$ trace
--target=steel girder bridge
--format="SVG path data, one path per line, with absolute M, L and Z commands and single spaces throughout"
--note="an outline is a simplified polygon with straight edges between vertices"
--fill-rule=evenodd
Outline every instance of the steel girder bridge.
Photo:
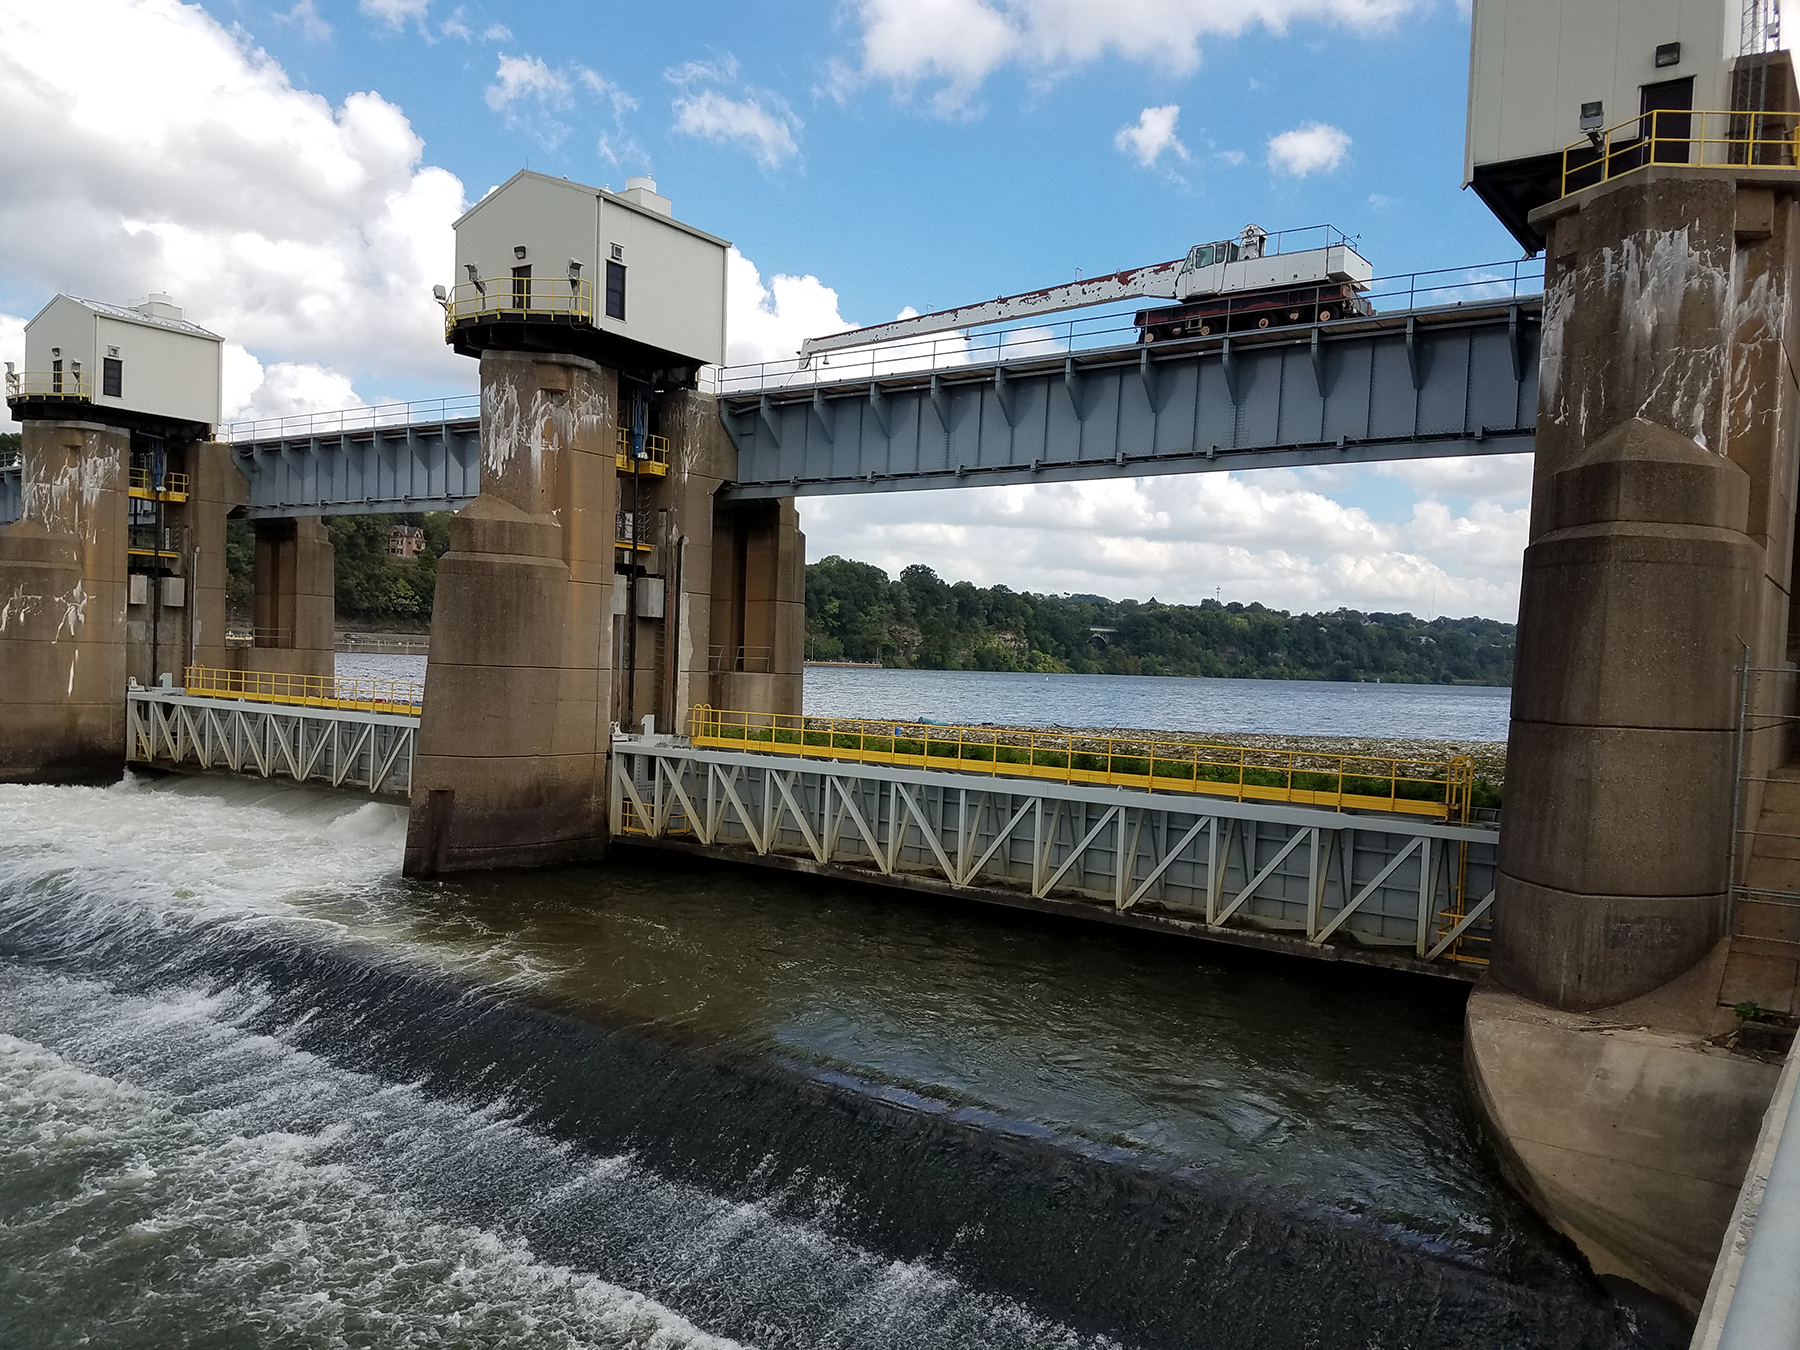
M 738 476 L 719 495 L 739 499 L 1061 481 L 1531 451 L 1534 447 L 1542 295 L 1516 293 L 1508 296 L 1392 310 L 1357 319 L 1146 344 L 1114 314 L 1061 333 L 1042 328 L 933 341 L 919 347 L 716 370 L 707 383 L 738 454 Z M 250 484 L 247 517 L 456 510 L 480 492 L 480 404 L 468 397 L 229 425 L 221 430 Z M 0 465 L 0 524 L 20 515 L 19 466 Z

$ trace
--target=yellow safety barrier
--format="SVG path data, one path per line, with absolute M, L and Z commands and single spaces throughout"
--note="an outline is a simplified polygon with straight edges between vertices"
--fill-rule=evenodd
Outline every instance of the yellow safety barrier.
M 45 400 L 70 400 L 91 401 L 92 393 L 91 377 L 85 373 L 53 371 L 49 372 L 12 372 L 6 376 L 6 397 L 9 401 Z
M 1230 797 L 1234 799 L 1382 811 L 1460 821 L 1468 819 L 1474 774 L 1472 758 L 1404 759 L 1161 741 L 1064 731 L 1013 730 L 872 719 L 839 719 L 722 711 L 699 705 L 690 714 L 689 735 L 695 745 L 900 766 L 940 769 Z
M 1687 165 L 1707 167 L 1741 166 L 1800 173 L 1800 113 L 1682 110 L 1653 110 L 1628 119 L 1569 146 L 1562 153 L 1562 196 L 1656 165 Z
M 178 472 L 164 472 L 162 494 L 164 499 L 185 501 L 190 489 L 190 475 Z M 155 496 L 151 471 L 147 468 L 135 467 L 130 470 L 129 496 L 152 500 Z
M 637 471 L 644 474 L 667 475 L 670 443 L 666 437 L 647 434 L 644 439 L 644 447 L 647 457 L 635 461 Z M 625 427 L 619 427 L 617 435 L 616 465 L 621 472 L 631 472 L 634 464 L 631 442 L 631 431 Z
M 278 704 L 416 715 L 423 703 L 423 684 L 411 681 L 239 671 L 193 666 L 185 670 L 186 692 L 191 695 Z
M 566 277 L 519 277 L 507 276 L 460 283 L 451 289 L 444 301 L 447 335 L 462 321 L 485 318 L 533 321 L 593 321 L 593 284 L 587 280 L 572 281 Z

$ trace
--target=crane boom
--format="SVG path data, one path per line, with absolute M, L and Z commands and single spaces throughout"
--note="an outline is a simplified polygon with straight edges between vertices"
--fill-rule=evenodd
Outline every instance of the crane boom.
M 1186 257 L 1010 296 L 896 320 L 826 336 L 806 339 L 801 348 L 802 356 L 890 342 L 943 331 L 1040 316 L 1083 307 L 1145 297 L 1174 297 L 1177 278 L 1188 261 Z

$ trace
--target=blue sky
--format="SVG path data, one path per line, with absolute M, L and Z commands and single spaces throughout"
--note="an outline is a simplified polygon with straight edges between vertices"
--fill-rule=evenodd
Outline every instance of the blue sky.
M 862 0 L 773 6 L 352 0 L 66 1 L 54 7 L 0 0 L 9 38 L 0 55 L 0 169 L 15 190 L 0 205 L 0 346 L 10 357 L 22 322 L 58 289 L 118 300 L 164 288 L 227 338 L 231 411 L 264 414 L 470 390 L 475 370 L 436 344 L 428 285 L 449 278 L 449 218 L 521 166 L 615 186 L 649 171 L 683 218 L 734 241 L 733 342 L 738 354 L 775 355 L 808 334 L 1169 258 L 1254 221 L 1272 230 L 1328 222 L 1354 236 L 1379 275 L 1516 259 L 1518 247 L 1459 184 L 1470 21 L 1454 0 Z M 1529 463 L 1513 459 L 802 501 L 811 557 L 840 551 L 890 568 L 923 559 L 947 575 L 1042 590 L 1253 600 L 1290 608 L 1391 608 L 1513 616 Z

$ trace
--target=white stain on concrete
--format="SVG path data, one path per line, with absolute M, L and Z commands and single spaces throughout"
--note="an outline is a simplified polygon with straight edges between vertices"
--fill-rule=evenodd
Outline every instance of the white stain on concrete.
M 0 604 L 0 634 L 5 633 L 10 626 L 26 623 L 43 603 L 43 597 L 25 592 L 22 582 L 14 586 L 13 593 Z

